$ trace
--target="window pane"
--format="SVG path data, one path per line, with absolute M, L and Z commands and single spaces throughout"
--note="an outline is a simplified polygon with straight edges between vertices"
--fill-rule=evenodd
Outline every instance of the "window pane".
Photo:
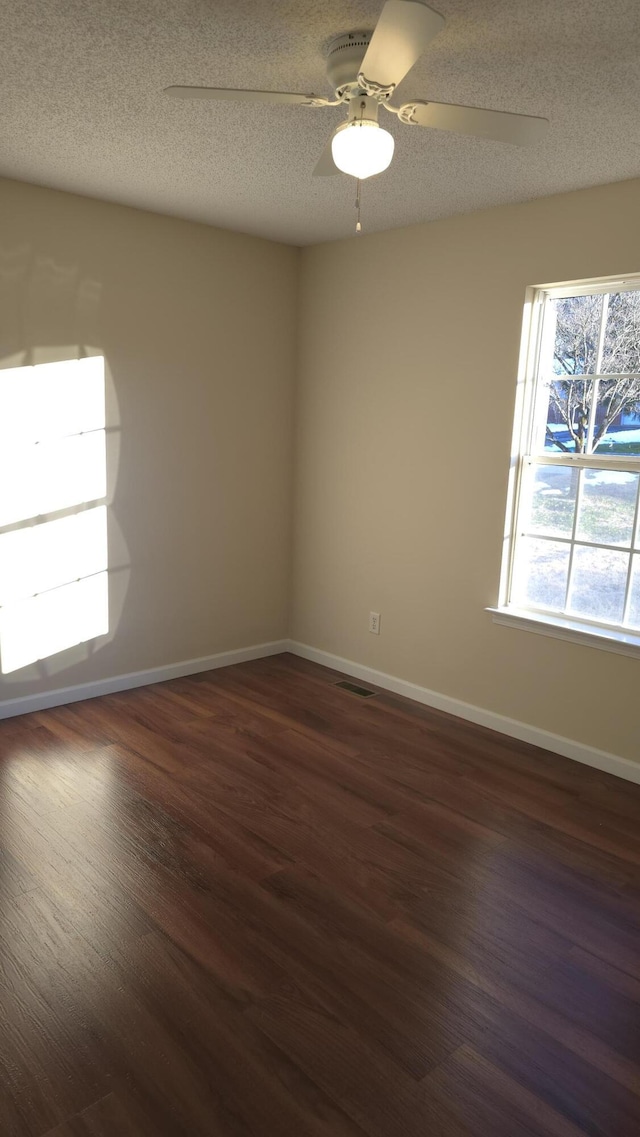
M 5 605 L 17 599 L 31 596 L 107 569 L 107 519 L 105 506 L 51 522 L 19 529 L 0 535 L 0 605 Z
M 594 451 L 600 454 L 640 455 L 640 378 L 603 378 L 599 380 L 596 410 L 596 423 L 594 431 Z
M 558 542 L 524 537 L 519 543 L 514 572 L 513 603 L 522 607 L 534 606 L 557 610 L 564 609 L 569 558 L 569 546 Z
M 629 291 L 610 295 L 606 321 L 603 354 L 602 371 L 611 373 L 630 372 L 640 372 L 640 291 Z
M 593 398 L 594 382 L 592 378 L 571 379 L 553 379 L 541 385 L 537 414 L 543 435 L 542 444 L 544 449 L 556 453 L 562 452 L 575 453 L 585 452 L 588 434 L 589 416 Z
M 629 622 L 632 627 L 636 628 L 640 628 L 640 556 L 636 555 L 633 558 L 631 590 L 629 616 Z
M 551 301 L 551 307 L 555 310 L 556 322 L 552 370 L 557 375 L 581 375 L 594 374 L 595 370 L 603 302 L 603 295 L 584 295 Z M 542 362 L 546 371 L 546 360 Z
M 577 539 L 606 544 L 627 546 L 631 544 L 639 475 L 618 471 L 596 470 L 584 470 L 583 475 L 582 494 L 577 529 Z
M 529 520 L 523 518 L 523 528 L 534 532 L 569 538 L 572 533 L 579 471 L 570 467 L 550 466 L 537 466 L 534 475 Z
M 619 623 L 622 619 L 628 566 L 628 554 L 621 552 L 577 546 L 574 555 L 570 593 L 569 608 L 572 613 L 611 623 Z
M 105 572 L 28 599 L 16 601 L 0 611 L 0 654 L 3 674 L 15 671 L 34 662 L 107 633 L 108 629 L 108 574 Z
M 0 451 L 0 527 L 43 515 L 78 504 L 101 499 L 106 496 L 106 462 L 105 431 L 88 433 Z

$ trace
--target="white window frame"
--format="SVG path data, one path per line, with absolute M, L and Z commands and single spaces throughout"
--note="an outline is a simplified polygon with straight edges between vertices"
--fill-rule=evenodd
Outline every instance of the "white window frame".
M 519 608 L 511 600 L 515 554 L 520 535 L 518 521 L 524 483 L 529 469 L 535 465 L 556 465 L 579 469 L 612 469 L 640 473 L 640 455 L 627 457 L 603 454 L 571 454 L 534 451 L 535 412 L 539 378 L 538 371 L 544 332 L 543 317 L 546 300 L 581 295 L 607 294 L 622 291 L 640 290 L 640 273 L 623 278 L 615 277 L 570 283 L 530 287 L 526 292 L 517 385 L 498 605 L 487 609 L 498 623 L 627 655 L 640 656 L 640 630 L 538 608 Z M 580 487 L 575 506 L 573 531 L 569 542 L 572 558 L 580 503 Z M 640 532 L 640 491 L 636 503 L 632 544 Z M 632 556 L 630 557 L 625 598 L 625 616 L 629 605 Z M 599 346 L 598 365 L 601 357 L 602 341 Z M 590 426 L 592 433 L 594 416 L 592 412 Z M 595 408 L 597 387 L 592 402 Z M 598 542 L 597 547 L 610 548 Z M 596 384 L 599 372 L 596 364 Z

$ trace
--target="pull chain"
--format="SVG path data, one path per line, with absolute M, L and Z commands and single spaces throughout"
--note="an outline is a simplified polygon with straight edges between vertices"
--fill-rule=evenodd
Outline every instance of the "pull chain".
M 361 180 L 357 178 L 356 201 L 356 235 L 361 234 L 360 208 L 361 200 Z M 360 104 L 360 125 L 362 126 L 364 110 L 366 105 L 363 99 Z
M 361 232 L 360 210 L 361 204 L 361 183 L 360 179 L 357 179 L 356 202 L 355 201 L 356 209 L 356 234 L 360 234 Z

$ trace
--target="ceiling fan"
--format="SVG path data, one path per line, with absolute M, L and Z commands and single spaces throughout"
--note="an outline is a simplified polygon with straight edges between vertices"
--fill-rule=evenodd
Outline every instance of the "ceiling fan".
M 378 124 L 379 107 L 397 116 L 402 123 L 472 135 L 522 146 L 533 144 L 542 137 L 548 125 L 545 118 L 443 103 L 416 101 L 393 107 L 389 101 L 398 85 L 445 24 L 444 17 L 418 0 L 386 0 L 374 32 L 346 33 L 335 38 L 328 47 L 327 76 L 335 94 L 333 99 L 310 94 L 202 87 L 169 86 L 164 93 L 177 98 L 252 101 L 320 107 L 347 104 L 348 117 L 332 134 L 314 170 L 316 177 L 344 172 L 360 180 L 379 173 L 389 167 L 394 149 L 394 137 Z

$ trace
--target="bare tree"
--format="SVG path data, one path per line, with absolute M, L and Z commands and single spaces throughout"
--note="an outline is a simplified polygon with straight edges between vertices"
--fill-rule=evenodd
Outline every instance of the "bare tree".
M 586 448 L 590 414 L 596 386 L 595 372 L 603 311 L 603 297 L 598 294 L 555 300 L 557 321 L 555 337 L 553 367 L 557 377 L 550 381 L 549 403 L 566 426 L 573 443 L 573 447 L 556 438 L 548 425 L 546 434 L 557 448 L 566 452 L 583 453 Z M 600 378 L 597 382 L 597 400 L 593 439 L 593 451 L 597 448 L 612 424 L 623 413 L 640 413 L 640 291 L 611 294 L 607 307 Z

